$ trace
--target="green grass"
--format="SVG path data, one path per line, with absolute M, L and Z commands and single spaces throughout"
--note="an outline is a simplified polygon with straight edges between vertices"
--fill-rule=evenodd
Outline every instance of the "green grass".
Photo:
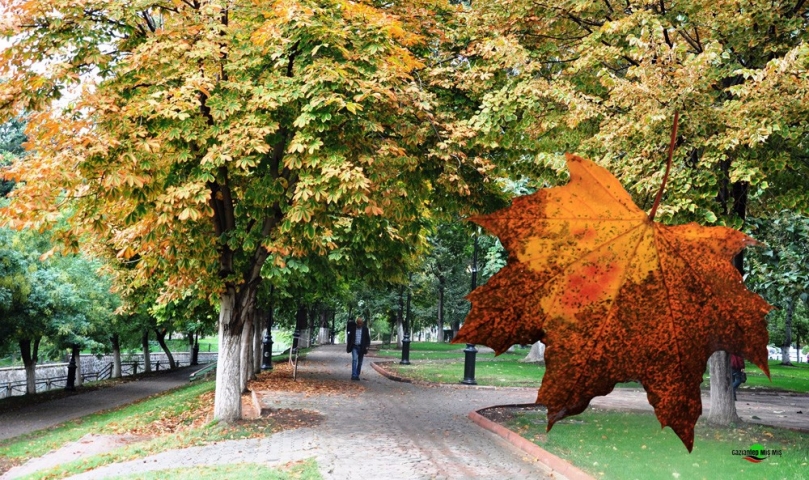
M 163 417 L 172 415 L 196 407 L 200 401 L 199 397 L 204 393 L 211 391 L 215 388 L 215 381 L 205 381 L 184 387 L 120 408 L 94 414 L 64 423 L 53 428 L 42 430 L 0 442 L 0 455 L 13 459 L 25 459 L 38 457 L 69 442 L 75 441 L 89 433 L 112 434 L 152 422 Z
M 385 366 L 401 376 L 428 382 L 443 383 L 455 383 L 463 379 L 464 345 L 423 342 L 412 342 L 410 357 L 411 366 L 401 366 L 396 363 Z M 477 353 L 476 358 L 476 381 L 482 385 L 511 386 L 539 386 L 544 372 L 544 366 L 538 367 L 518 362 L 527 355 L 528 350 L 518 349 L 514 352 L 507 352 L 497 357 L 490 353 Z M 781 365 L 780 361 L 772 360 L 769 364 L 772 382 L 756 367 L 748 362 L 746 369 L 748 376 L 748 382 L 740 387 L 743 391 L 750 389 L 767 389 L 800 392 L 809 392 L 809 364 L 803 363 L 792 366 Z M 377 352 L 378 356 L 396 359 L 401 358 L 401 351 L 391 348 L 382 348 Z M 640 384 L 632 382 L 617 384 L 616 388 L 641 388 Z M 486 365 L 492 361 L 502 363 L 502 365 Z M 708 388 L 707 372 L 703 387 Z
M 16 359 L 13 357 L 10 356 L 6 357 L 0 358 L 0 368 L 2 368 L 22 366 L 22 361 L 18 360 L 14 361 Z
M 743 384 L 740 388 L 744 389 L 751 388 L 761 388 L 783 390 L 799 392 L 809 392 L 809 364 L 803 363 L 799 364 L 795 363 L 791 366 L 780 365 L 780 361 L 774 360 L 769 361 L 769 367 L 772 378 L 772 382 L 768 379 L 760 369 L 748 362 L 745 369 L 748 376 L 747 383 Z
M 749 425 L 737 428 L 717 428 L 698 422 L 693 452 L 689 454 L 677 436 L 668 428 L 661 430 L 659 422 L 653 414 L 610 412 L 591 409 L 580 415 L 560 421 L 546 434 L 545 412 L 519 413 L 505 425 L 549 451 L 569 461 L 597 478 L 612 479 L 713 479 L 718 478 L 741 479 L 809 479 L 809 435 L 777 428 Z M 745 450 L 754 444 L 761 444 L 765 449 L 782 450 L 782 456 L 772 456 L 758 464 L 749 463 L 740 456 L 732 456 L 732 450 Z
M 456 359 L 460 361 L 464 360 L 465 355 L 464 350 L 466 345 L 460 344 L 439 343 L 425 342 L 411 342 L 409 360 L 439 360 Z M 492 353 L 476 353 L 476 359 L 481 361 L 490 360 L 495 360 L 522 359 L 527 355 L 528 349 L 523 350 L 518 349 L 514 352 L 507 352 L 497 357 Z M 376 352 L 376 356 L 395 358 L 401 358 L 401 350 L 397 349 L 393 346 L 384 346 Z
M 210 480 L 246 478 L 259 478 L 263 480 L 318 480 L 323 479 L 319 473 L 317 464 L 313 458 L 300 463 L 289 465 L 285 468 L 270 468 L 263 465 L 246 463 L 211 466 L 199 466 L 191 468 L 168 469 L 127 476 L 113 477 L 117 480 Z
M 523 386 L 538 387 L 544 372 L 544 366 L 520 362 L 516 360 L 502 360 L 494 361 L 476 361 L 475 380 L 480 385 L 503 386 Z M 406 366 L 395 363 L 385 365 L 386 369 L 390 370 L 401 376 L 429 382 L 444 383 L 459 383 L 464 377 L 464 362 L 423 361 Z
M 196 411 L 206 400 L 201 397 L 215 388 L 215 381 L 204 381 L 179 388 L 118 409 L 94 414 L 48 429 L 0 442 L 0 463 L 22 463 L 28 459 L 40 456 L 51 450 L 77 440 L 88 433 L 111 434 L 127 432 L 136 427 L 144 427 L 155 421 L 177 416 L 180 425 L 188 425 L 196 419 Z M 132 444 L 109 452 L 63 464 L 51 469 L 34 474 L 29 478 L 63 478 L 107 464 L 140 458 L 167 450 L 205 444 L 210 442 L 267 435 L 272 433 L 274 425 L 270 419 L 261 421 L 230 424 L 211 423 L 197 428 L 189 428 L 158 436 L 150 440 Z
M 217 335 L 212 337 L 207 337 L 199 339 L 199 352 L 218 352 L 218 339 Z

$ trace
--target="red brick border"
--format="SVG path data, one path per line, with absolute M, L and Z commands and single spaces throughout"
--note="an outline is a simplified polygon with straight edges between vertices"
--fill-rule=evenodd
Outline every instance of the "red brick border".
M 476 424 L 500 436 L 510 443 L 526 453 L 532 456 L 569 480 L 594 480 L 594 478 L 583 471 L 577 468 L 565 460 L 552 454 L 514 432 L 497 423 L 493 422 L 476 411 L 471 411 L 468 416 Z

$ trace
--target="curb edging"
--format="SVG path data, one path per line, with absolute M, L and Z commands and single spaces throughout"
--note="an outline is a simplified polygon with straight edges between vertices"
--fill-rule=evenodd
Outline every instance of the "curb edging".
M 381 375 L 393 381 L 428 387 L 456 388 L 461 389 L 484 390 L 527 390 L 536 391 L 538 387 L 524 387 L 502 386 L 480 385 L 467 385 L 460 382 L 456 383 L 444 383 L 428 382 L 399 376 L 385 369 L 382 365 L 393 363 L 396 361 L 382 361 L 380 362 L 371 362 L 371 367 Z
M 565 460 L 549 452 L 505 427 L 481 415 L 479 411 L 498 406 L 494 406 L 471 412 L 467 416 L 477 425 L 499 436 L 514 446 L 535 458 L 555 472 L 570 480 L 594 480 L 596 479 Z M 503 389 L 525 389 L 528 387 L 512 387 L 478 386 L 433 383 L 420 381 L 398 376 L 386 370 L 381 364 L 394 362 L 371 362 L 371 367 L 381 375 L 393 381 L 423 386 L 494 390 Z M 511 405 L 499 405 L 502 407 Z
M 471 420 L 479 426 L 496 434 L 524 452 L 534 457 L 540 462 L 547 466 L 555 472 L 559 473 L 569 480 L 595 480 L 593 477 L 573 465 L 567 461 L 547 451 L 530 441 L 501 425 L 483 416 L 477 411 L 472 411 L 467 415 Z

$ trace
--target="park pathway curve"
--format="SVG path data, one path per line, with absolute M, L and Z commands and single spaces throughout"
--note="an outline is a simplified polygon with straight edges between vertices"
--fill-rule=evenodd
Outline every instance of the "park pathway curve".
M 283 431 L 264 438 L 226 441 L 204 446 L 164 452 L 147 458 L 107 466 L 70 478 L 77 479 L 109 478 L 163 469 L 246 462 L 278 465 L 309 458 L 316 458 L 324 479 L 385 480 L 427 479 L 461 479 L 562 478 L 544 465 L 526 455 L 498 436 L 475 425 L 467 416 L 470 411 L 495 404 L 532 402 L 535 397 L 535 390 L 499 390 L 468 388 L 442 388 L 389 381 L 373 370 L 366 361 L 358 394 L 308 395 L 302 393 L 280 392 L 259 393 L 265 407 L 292 408 L 318 411 L 325 417 L 320 424 L 294 430 Z M 321 346 L 310 353 L 297 372 L 303 381 L 350 381 L 350 355 L 345 353 L 345 346 Z
M 28 406 L 11 412 L 0 414 L 0 441 L 53 426 L 100 411 L 111 409 L 132 403 L 158 393 L 164 392 L 189 383 L 189 374 L 202 367 L 187 367 L 163 373 L 155 372 L 149 376 L 117 385 Z

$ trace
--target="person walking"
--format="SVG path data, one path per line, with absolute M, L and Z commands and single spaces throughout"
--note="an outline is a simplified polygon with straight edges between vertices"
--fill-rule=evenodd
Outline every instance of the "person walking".
M 740 384 L 746 382 L 746 374 L 744 371 L 745 365 L 743 357 L 739 355 L 735 354 L 731 354 L 732 387 L 733 391 L 733 396 L 734 402 L 736 399 L 736 392 Z
M 346 352 L 352 354 L 352 380 L 359 380 L 364 355 L 367 354 L 370 343 L 370 333 L 362 318 L 358 317 L 355 322 L 349 322 L 347 326 L 347 343 Z

